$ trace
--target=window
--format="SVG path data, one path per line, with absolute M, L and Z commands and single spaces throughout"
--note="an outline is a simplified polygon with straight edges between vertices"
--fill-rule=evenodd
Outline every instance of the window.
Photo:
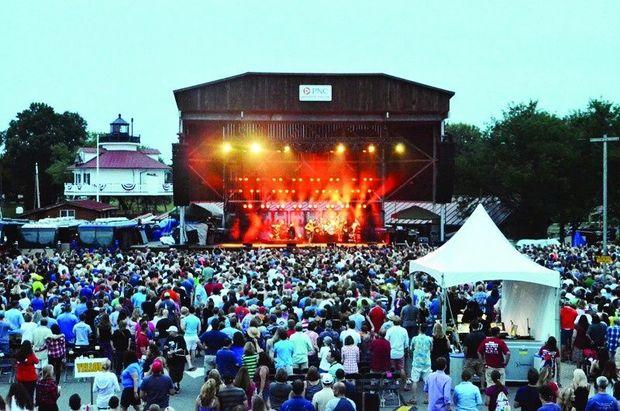
M 86 185 L 90 185 L 90 173 L 84 173 L 83 180 L 84 184 Z
M 60 217 L 68 217 L 75 218 L 75 210 L 71 209 L 61 209 L 60 212 Z
M 77 173 L 74 175 L 75 179 L 75 184 L 81 184 L 81 174 L 77 174 Z

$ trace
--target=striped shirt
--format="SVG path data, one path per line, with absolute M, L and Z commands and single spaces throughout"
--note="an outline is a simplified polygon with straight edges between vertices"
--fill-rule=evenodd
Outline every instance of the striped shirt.
M 254 354 L 252 355 L 244 355 L 242 359 L 242 364 L 247 368 L 249 375 L 250 379 L 254 378 L 258 363 L 259 356 L 258 354 Z

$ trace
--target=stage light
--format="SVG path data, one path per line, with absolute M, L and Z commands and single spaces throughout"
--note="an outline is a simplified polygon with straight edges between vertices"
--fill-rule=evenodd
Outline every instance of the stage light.
M 372 182 L 373 180 L 373 178 L 369 178 L 369 181 Z
M 250 147 L 250 151 L 255 154 L 257 154 L 261 152 L 262 150 L 262 146 L 257 142 L 253 142 Z
M 265 207 L 265 205 L 261 204 L 260 207 L 262 209 L 266 208 Z
M 255 190 L 256 193 L 260 193 L 260 190 L 258 189 Z
M 364 183 L 365 182 L 369 180 L 367 178 L 363 178 Z
M 297 191 L 295 190 L 291 190 L 291 193 L 295 193 Z
M 365 209 L 366 207 L 367 209 L 367 205 L 365 203 L 362 207 Z
M 238 192 L 241 193 L 244 191 L 241 189 L 239 189 Z
M 250 189 L 250 193 L 254 193 L 254 190 L 252 189 Z
M 340 178 L 336 178 L 336 181 L 339 182 L 340 180 Z
M 296 180 L 296 178 L 292 178 L 292 181 L 295 182 Z
M 317 178 L 316 181 L 319 182 L 322 180 L 319 178 Z
M 283 149 L 284 153 L 289 153 L 291 151 L 291 147 L 289 145 L 285 145 Z
M 222 150 L 224 154 L 227 154 L 231 152 L 232 151 L 232 147 L 231 143 L 227 142 L 224 142 L 222 146 Z
M 299 178 L 298 181 L 301 182 L 304 180 L 301 178 Z
M 252 204 L 248 204 L 248 209 L 252 209 L 253 207 L 253 205 Z
M 238 180 L 239 182 L 243 181 L 243 178 L 239 177 Z
M 372 153 L 371 154 L 375 152 L 376 150 L 376 146 L 375 148 L 374 144 L 370 144 L 368 147 L 368 153 Z
M 403 154 L 405 151 L 405 145 L 402 143 L 397 143 L 395 147 L 395 152 L 398 154 Z
M 259 182 L 260 180 L 260 178 L 256 178 L 256 181 Z
M 333 183 L 334 179 L 330 177 L 329 180 L 331 183 L 332 181 Z
M 281 177 L 277 179 L 279 180 L 277 181 L 282 182 L 283 180 L 283 178 Z
M 310 178 L 310 182 L 314 182 L 314 178 Z
M 345 152 L 346 148 L 344 144 L 340 143 L 339 143 L 336 148 L 336 152 L 339 154 L 343 154 Z
M 247 205 L 245 204 L 243 204 L 243 208 L 246 209 L 247 209 Z

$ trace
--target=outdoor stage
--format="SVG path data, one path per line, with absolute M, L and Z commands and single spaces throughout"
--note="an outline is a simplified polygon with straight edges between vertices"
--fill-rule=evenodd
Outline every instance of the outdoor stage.
M 181 114 L 179 140 L 173 147 L 175 205 L 188 205 L 193 202 L 217 204 L 221 212 L 217 225 L 225 235 L 224 243 L 269 245 L 278 244 L 295 244 L 299 246 L 325 244 L 361 244 L 387 241 L 385 207 L 387 201 L 420 201 L 447 202 L 451 196 L 453 145 L 443 134 L 443 121 L 447 116 L 452 92 L 383 74 L 299 74 L 247 73 L 241 75 L 175 91 L 175 97 Z

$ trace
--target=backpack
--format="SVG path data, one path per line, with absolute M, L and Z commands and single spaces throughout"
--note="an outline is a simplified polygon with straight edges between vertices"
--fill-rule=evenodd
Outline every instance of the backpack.
M 511 407 L 507 396 L 504 392 L 500 392 L 497 398 L 495 411 L 511 411 Z

